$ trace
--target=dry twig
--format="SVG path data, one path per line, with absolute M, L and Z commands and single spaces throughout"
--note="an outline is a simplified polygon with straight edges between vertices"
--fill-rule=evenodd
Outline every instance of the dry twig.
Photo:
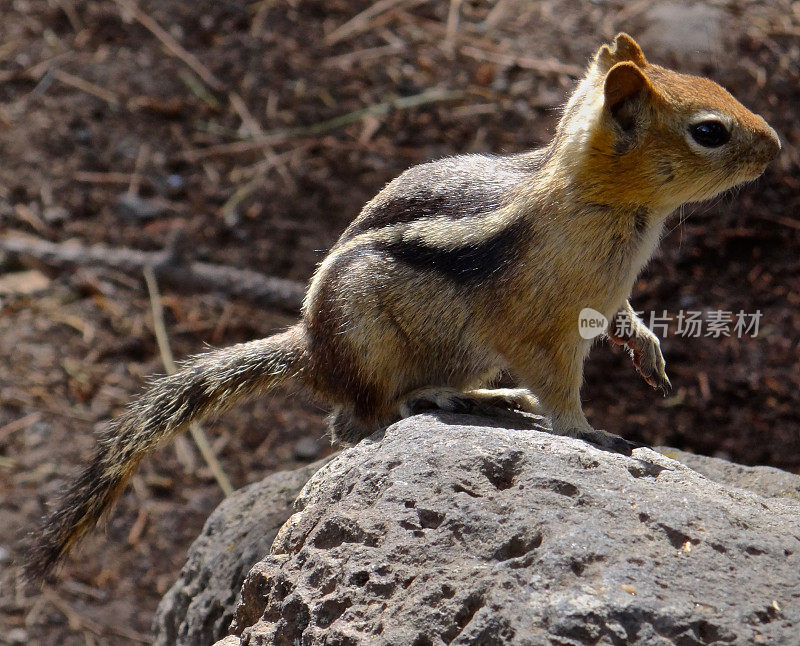
M 38 422 L 41 418 L 41 412 L 36 411 L 2 426 L 0 426 L 0 443 L 4 442 L 10 435 L 16 432 L 27 428 Z
M 456 39 L 459 25 L 460 11 L 463 0 L 450 0 L 448 15 L 447 19 L 446 30 L 443 46 L 444 51 L 451 57 L 455 54 Z
M 220 92 L 225 90 L 225 85 L 204 65 L 192 54 L 182 46 L 152 18 L 141 10 L 133 0 L 114 0 L 123 10 L 128 12 L 138 22 L 160 40 L 166 49 L 194 72 L 212 89 Z
M 97 184 L 130 184 L 133 176 L 129 173 L 115 172 L 76 171 L 73 176 L 73 179 L 78 182 Z
M 144 143 L 140 145 L 136 160 L 135 161 L 133 173 L 131 175 L 129 185 L 127 191 L 127 195 L 132 197 L 138 194 L 142 178 L 142 170 L 150 153 L 150 149 L 148 143 Z
M 241 96 L 235 92 L 230 92 L 229 99 L 231 105 L 241 119 L 243 128 L 247 132 L 249 136 L 256 137 L 263 136 L 263 130 L 259 122 L 252 114 Z
M 494 52 L 471 45 L 463 45 L 459 51 L 464 55 L 477 60 L 490 62 L 508 67 L 514 66 L 544 74 L 562 74 L 570 76 L 580 76 L 583 72 L 582 68 L 576 65 L 562 63 L 554 60 L 537 59 L 530 57 L 501 52 Z
M 124 248 L 113 248 L 102 245 L 86 246 L 75 242 L 53 243 L 28 236 L 16 235 L 6 235 L 0 239 L 0 250 L 14 256 L 35 258 L 39 262 L 56 269 L 97 266 L 116 269 L 129 274 L 141 273 L 148 266 L 152 267 L 160 282 L 183 290 L 218 291 L 253 302 L 295 313 L 300 309 L 305 289 L 304 285 L 298 282 L 264 275 L 256 272 L 223 265 L 198 262 L 180 262 L 173 246 L 162 252 L 145 252 Z
M 50 588 L 44 587 L 42 594 L 42 598 L 49 602 L 60 612 L 64 615 L 71 630 L 82 633 L 87 637 L 87 632 L 99 636 L 110 634 L 115 634 L 131 641 L 147 644 L 151 643 L 150 637 L 121 626 L 100 624 L 78 613 L 69 603 Z
M 152 267 L 145 267 L 143 272 L 147 284 L 150 300 L 156 339 L 165 369 L 168 374 L 173 374 L 177 369 L 171 349 L 163 317 L 163 308 L 155 274 Z M 205 433 L 198 423 L 194 422 L 189 425 L 189 430 L 203 458 L 210 469 L 225 496 L 229 496 L 233 491 L 231 483 L 217 459 Z
M 14 213 L 18 219 L 26 223 L 37 232 L 44 235 L 48 232 L 48 227 L 38 214 L 25 204 L 21 203 L 17 203 L 14 207 Z
M 268 131 L 261 137 L 248 140 L 216 145 L 184 151 L 182 157 L 191 163 L 211 157 L 255 151 L 297 138 L 318 136 L 354 123 L 370 116 L 385 116 L 393 110 L 404 110 L 428 104 L 453 100 L 463 97 L 462 91 L 451 91 L 437 88 L 416 95 L 397 98 L 393 100 L 375 104 L 320 122 L 306 126 Z
M 365 10 L 361 12 L 340 26 L 324 38 L 324 44 L 330 46 L 340 41 L 368 30 L 373 24 L 375 18 L 391 10 L 404 5 L 415 5 L 427 2 L 427 0 L 378 0 Z
M 405 47 L 401 44 L 396 43 L 392 43 L 387 45 L 357 50 L 349 52 L 336 56 L 326 58 L 323 64 L 327 67 L 339 67 L 345 69 L 352 67 L 356 63 L 361 63 L 385 56 L 395 55 L 401 53 Z
M 119 101 L 114 93 L 101 87 L 60 69 L 54 69 L 53 74 L 54 78 L 65 84 L 80 90 L 101 99 L 114 107 L 119 106 Z

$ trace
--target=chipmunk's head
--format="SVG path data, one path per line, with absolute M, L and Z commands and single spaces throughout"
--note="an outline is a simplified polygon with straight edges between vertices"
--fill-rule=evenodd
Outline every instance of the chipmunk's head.
M 560 137 L 585 187 L 594 200 L 649 206 L 665 214 L 684 203 L 708 199 L 740 183 L 755 179 L 778 154 L 781 146 L 775 131 L 759 116 L 749 111 L 722 87 L 708 79 L 677 73 L 647 62 L 641 48 L 630 36 L 621 32 L 610 45 L 603 45 L 595 55 L 581 84 L 571 99 L 559 128 Z

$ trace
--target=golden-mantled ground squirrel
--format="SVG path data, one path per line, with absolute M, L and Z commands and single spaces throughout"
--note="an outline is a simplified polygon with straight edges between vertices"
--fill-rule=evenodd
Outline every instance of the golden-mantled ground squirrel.
M 157 379 L 110 427 L 90 464 L 68 490 L 36 539 L 27 570 L 30 578 L 41 578 L 114 502 L 145 455 L 198 419 L 281 384 L 298 383 L 332 407 L 332 439 L 351 444 L 426 404 L 448 409 L 484 409 L 501 406 L 548 413 L 555 433 L 582 438 L 616 450 L 631 450 L 622 438 L 592 428 L 583 414 L 579 397 L 584 361 L 592 344 L 578 333 L 579 311 L 589 306 L 613 321 L 627 318 L 628 335 L 608 337 L 630 349 L 637 369 L 652 387 L 669 386 L 659 342 L 626 302 L 635 279 L 655 248 L 668 215 L 684 203 L 705 200 L 759 175 L 780 150 L 779 138 L 767 123 L 710 80 L 676 73 L 648 62 L 632 37 L 620 33 L 612 44 L 601 46 L 566 106 L 552 142 L 541 150 L 509 156 L 463 155 L 412 167 L 386 186 L 345 231 L 315 273 L 307 292 L 300 322 L 282 334 L 202 354 L 188 361 L 178 373 Z M 502 370 L 511 371 L 524 389 L 488 389 Z

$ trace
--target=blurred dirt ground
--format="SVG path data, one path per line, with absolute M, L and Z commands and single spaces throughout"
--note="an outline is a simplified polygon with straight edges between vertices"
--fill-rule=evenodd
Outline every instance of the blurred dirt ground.
M 640 380 L 623 354 L 600 344 L 588 361 L 584 399 L 593 424 L 647 442 L 800 472 L 800 259 L 800 3 L 786 0 L 682 4 L 642 2 L 382 0 L 373 4 L 346 0 L 192 2 L 0 0 L 0 234 L 154 251 L 162 249 L 172 231 L 183 229 L 192 258 L 304 281 L 366 199 L 406 167 L 432 158 L 471 151 L 514 152 L 542 145 L 553 131 L 560 105 L 595 47 L 622 28 L 637 36 L 651 60 L 717 79 L 779 130 L 785 150 L 761 179 L 734 194 L 674 216 L 661 249 L 633 291 L 635 309 L 675 314 L 681 309 L 763 312 L 758 338 L 686 338 L 669 333 L 662 343 L 675 393 L 662 400 Z M 21 541 L 90 450 L 93 436 L 139 390 L 146 375 L 162 370 L 142 275 L 99 269 L 56 270 L 31 258 L 0 257 L 0 644 L 146 644 L 152 611 L 182 565 L 186 549 L 221 495 L 191 443 L 166 448 L 147 461 L 108 522 L 73 555 L 42 594 L 16 585 Z M 239 408 L 206 428 L 235 487 L 325 453 L 324 410 L 281 394 Z M 163 288 L 168 330 L 176 357 L 268 334 L 292 322 L 293 316 L 225 296 Z

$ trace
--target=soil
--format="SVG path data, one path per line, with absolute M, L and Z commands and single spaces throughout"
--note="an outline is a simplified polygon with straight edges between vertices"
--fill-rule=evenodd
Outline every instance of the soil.
M 674 321 L 662 344 L 675 390 L 663 399 L 639 379 L 625 354 L 600 343 L 587 364 L 584 401 L 591 422 L 636 440 L 800 472 L 800 259 L 800 9 L 788 0 L 705 4 L 625 3 L 400 0 L 375 4 L 345 0 L 140 2 L 138 14 L 131 0 L 0 0 L 0 233 L 153 251 L 162 249 L 172 232 L 182 229 L 193 258 L 305 282 L 347 223 L 383 184 L 409 166 L 432 158 L 474 151 L 510 153 L 543 145 L 552 134 L 560 105 L 597 45 L 622 28 L 638 36 L 647 54 L 662 64 L 708 75 L 766 118 L 781 135 L 785 151 L 759 180 L 712 203 L 686 209 L 671 220 L 659 253 L 638 282 L 631 298 L 636 309 L 675 317 L 680 310 L 762 313 L 757 337 L 678 336 Z M 26 589 L 17 580 L 24 538 L 91 450 L 94 435 L 139 391 L 147 375 L 163 371 L 143 276 L 93 268 L 56 271 L 42 262 L 0 256 L 0 514 L 0 644 L 146 644 L 153 610 L 182 565 L 187 547 L 222 496 L 210 472 L 188 439 L 163 449 L 145 462 L 104 528 L 91 535 L 42 591 Z M 238 408 L 205 427 L 224 469 L 237 487 L 331 451 L 324 437 L 324 411 L 299 397 L 278 394 Z M 176 357 L 269 334 L 290 324 L 294 317 L 218 293 L 202 294 L 163 289 L 166 325 Z M 451 92 L 417 106 L 356 111 L 434 89 Z M 265 135 L 273 143 L 236 150 L 217 147 Z

